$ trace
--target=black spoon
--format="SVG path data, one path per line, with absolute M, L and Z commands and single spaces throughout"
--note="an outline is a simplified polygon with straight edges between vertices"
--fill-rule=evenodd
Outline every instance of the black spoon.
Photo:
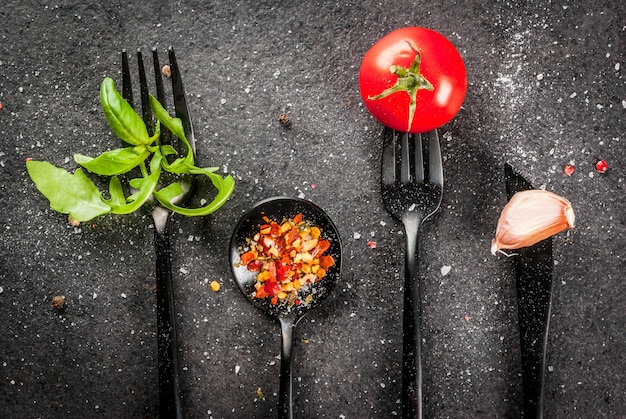
M 279 321 L 281 328 L 282 343 L 280 373 L 279 418 L 293 418 L 293 386 L 291 362 L 291 356 L 293 344 L 293 333 L 296 325 L 309 309 L 319 304 L 330 292 L 339 279 L 341 267 L 341 243 L 339 234 L 336 227 L 326 213 L 316 205 L 304 199 L 284 197 L 274 197 L 261 201 L 243 215 L 236 227 L 230 242 L 230 262 L 235 281 L 245 296 L 257 307 L 265 311 L 272 317 Z M 279 223 L 284 219 L 292 218 L 299 213 L 302 214 L 304 220 L 320 228 L 323 238 L 328 240 L 331 244 L 327 253 L 335 259 L 335 265 L 329 268 L 325 277 L 320 281 L 312 285 L 312 301 L 307 304 L 294 305 L 290 307 L 284 302 L 273 306 L 268 298 L 260 299 L 252 297 L 256 273 L 248 271 L 247 267 L 239 265 L 241 249 L 252 236 L 259 231 L 260 225 L 266 223 L 264 216 Z

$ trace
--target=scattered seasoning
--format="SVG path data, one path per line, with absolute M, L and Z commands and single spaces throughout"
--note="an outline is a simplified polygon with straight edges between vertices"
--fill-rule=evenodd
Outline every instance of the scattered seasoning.
M 3 105 L 1 101 L 0 103 L 0 110 L 4 109 L 3 108 Z
M 375 249 L 377 246 L 375 241 L 369 241 L 367 242 L 368 246 L 372 249 Z
M 335 265 L 334 257 L 325 253 L 329 250 L 331 243 L 322 237 L 322 232 L 319 227 L 311 225 L 308 221 L 303 220 L 303 216 L 300 212 L 292 218 L 283 220 L 279 223 L 264 217 L 265 224 L 261 225 L 258 232 L 251 238 L 247 239 L 245 248 L 240 248 L 241 260 L 240 264 L 246 266 L 250 272 L 258 272 L 254 286 L 253 298 L 270 298 L 271 304 L 276 305 L 281 301 L 286 303 L 289 307 L 302 304 L 308 305 L 314 297 L 309 293 L 303 300 L 301 295 L 309 291 L 311 285 L 322 280 L 326 276 L 328 269 Z
M 164 65 L 161 70 L 163 75 L 168 78 L 172 77 L 171 76 L 171 69 L 169 65 Z
M 596 163 L 595 167 L 597 172 L 598 171 L 600 173 L 606 173 L 608 170 L 608 165 L 605 160 L 600 160 Z
M 221 286 L 218 281 L 212 281 L 210 284 L 210 289 L 211 287 L 212 291 L 217 292 L 220 290 Z
M 51 303 L 52 307 L 58 310 L 62 310 L 64 307 L 65 303 L 65 299 L 63 296 L 59 295 L 52 297 Z
M 563 170 L 564 170 L 565 175 L 570 176 L 574 173 L 575 169 L 576 168 L 572 165 L 566 165 Z
M 264 394 L 261 387 L 258 387 L 256 391 L 256 395 L 258 399 L 262 399 L 264 398 Z
M 288 128 L 291 124 L 291 120 L 288 114 L 286 113 L 281 113 L 278 118 L 279 123 L 284 126 Z

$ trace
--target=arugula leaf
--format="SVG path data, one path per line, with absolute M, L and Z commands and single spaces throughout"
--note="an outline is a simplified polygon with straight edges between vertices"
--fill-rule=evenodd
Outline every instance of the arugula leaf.
M 93 158 L 80 154 L 75 154 L 74 159 L 77 163 L 93 173 L 104 176 L 113 176 L 128 172 L 147 159 L 150 153 L 145 145 L 115 149 L 102 153 L 99 157 Z
M 111 208 L 103 199 L 101 193 L 89 178 L 79 168 L 72 174 L 47 162 L 32 160 L 25 162 L 29 175 L 38 189 L 50 202 L 51 208 L 58 212 L 67 214 L 79 221 L 87 221 L 99 216 L 110 212 Z
M 142 144 L 147 145 L 151 144 L 157 138 L 149 136 L 146 126 L 142 119 L 119 93 L 115 88 L 113 80 L 107 77 L 102 81 L 100 92 L 100 99 L 103 111 L 110 127 L 115 134 L 122 140 L 128 144 L 133 145 L 138 145 Z

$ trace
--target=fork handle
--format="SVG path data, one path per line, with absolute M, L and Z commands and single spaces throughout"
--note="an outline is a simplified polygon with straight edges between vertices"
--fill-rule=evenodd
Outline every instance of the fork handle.
M 157 227 L 155 233 L 156 266 L 157 286 L 157 318 L 158 352 L 159 402 L 160 418 L 183 418 L 179 371 L 178 350 L 178 343 L 176 330 L 171 263 L 171 250 L 167 225 L 161 229 Z
M 421 322 L 422 316 L 418 272 L 418 235 L 421 218 L 418 214 L 412 212 L 403 219 L 406 241 L 403 322 L 402 383 L 402 416 L 407 419 L 422 418 L 423 405 L 422 400 L 422 384 L 423 380 L 421 358 Z

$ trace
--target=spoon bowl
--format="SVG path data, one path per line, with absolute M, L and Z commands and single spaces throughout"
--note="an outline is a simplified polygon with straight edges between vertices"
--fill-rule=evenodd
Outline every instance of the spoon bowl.
M 341 267 L 341 241 L 337 228 L 329 217 L 321 208 L 309 201 L 303 199 L 286 197 L 274 197 L 260 201 L 242 216 L 235 229 L 230 241 L 230 264 L 235 281 L 242 292 L 250 302 L 273 318 L 278 320 L 281 326 L 282 341 L 279 404 L 279 418 L 293 418 L 293 383 L 291 367 L 291 352 L 293 344 L 293 332 L 297 323 L 309 310 L 317 305 L 328 296 L 339 279 Z M 267 223 L 265 217 L 279 223 L 283 220 L 292 218 L 299 213 L 313 226 L 320 228 L 322 237 L 331 243 L 327 253 L 334 258 L 335 265 L 329 268 L 323 279 L 311 285 L 307 292 L 313 295 L 308 304 L 290 305 L 283 301 L 273 306 L 269 298 L 253 298 L 257 272 L 250 272 L 245 265 L 240 264 L 240 257 L 242 250 L 247 244 L 247 239 L 251 238 L 258 232 L 261 225 Z

